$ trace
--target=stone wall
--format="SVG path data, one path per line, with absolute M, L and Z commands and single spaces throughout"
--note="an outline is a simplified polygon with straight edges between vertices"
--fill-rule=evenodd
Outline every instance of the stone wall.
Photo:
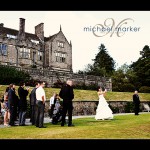
M 16 70 L 27 72 L 34 80 L 38 80 L 41 79 L 43 81 L 47 82 L 47 87 L 54 87 L 54 84 L 57 83 L 58 83 L 58 81 L 64 82 L 68 80 L 66 79 L 72 79 L 74 84 L 74 85 L 78 85 L 82 86 L 84 85 L 88 86 L 92 85 L 97 86 L 104 86 L 107 90 L 108 91 L 112 91 L 112 82 L 111 78 L 97 76 L 91 75 L 78 74 L 70 72 L 68 72 L 60 70 L 55 70 L 43 69 L 29 68 L 19 67 L 9 66 L 14 68 L 18 69 Z
M 96 114 L 96 110 L 98 103 L 98 101 L 73 101 L 73 108 L 74 106 L 73 112 L 73 116 L 86 115 L 94 115 Z M 132 113 L 133 111 L 133 105 L 132 101 L 108 101 L 109 105 L 112 110 L 114 114 L 117 113 Z M 144 108 L 143 104 L 148 104 L 150 107 L 150 101 L 142 101 L 140 105 L 140 112 L 148 111 Z M 45 115 L 46 117 L 48 116 L 49 102 L 48 100 L 46 103 L 45 111 Z
M 68 79 L 72 79 L 75 85 L 83 85 L 83 84 L 87 85 L 87 86 L 92 84 L 95 85 L 100 86 L 104 86 L 108 91 L 112 91 L 112 83 L 111 78 L 97 76 L 91 75 L 76 74 L 74 73 L 58 70 L 57 71 L 55 70 L 41 69 L 25 68 L 18 68 L 18 70 L 22 70 L 30 74 L 30 76 L 34 79 L 39 79 L 39 76 L 44 82 L 45 80 L 48 84 L 48 87 L 50 87 L 54 85 L 58 80 L 61 80 L 63 82 L 67 80 Z

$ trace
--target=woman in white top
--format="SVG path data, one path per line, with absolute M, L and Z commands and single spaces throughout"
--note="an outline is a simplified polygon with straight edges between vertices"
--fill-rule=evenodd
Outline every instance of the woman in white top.
M 104 96 L 106 94 L 106 90 L 104 91 L 102 91 L 102 88 L 99 88 L 97 93 L 99 98 L 99 101 L 98 106 L 96 110 L 96 112 L 95 119 L 98 120 L 113 119 L 113 113 L 111 109 L 110 109 L 108 105 L 109 105 L 106 100 Z

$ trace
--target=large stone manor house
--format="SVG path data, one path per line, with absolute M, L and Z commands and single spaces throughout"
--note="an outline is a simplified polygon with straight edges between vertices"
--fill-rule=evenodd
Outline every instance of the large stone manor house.
M 73 73 L 72 64 L 72 43 L 67 40 L 60 26 L 58 33 L 48 37 L 44 37 L 44 23 L 41 23 L 35 26 L 35 34 L 25 32 L 25 19 L 20 17 L 19 24 L 19 30 L 12 29 L 4 26 L 4 22 L 0 24 L 0 65 L 6 65 L 15 67 L 19 69 L 19 70 L 23 70 L 29 73 L 32 78 L 37 79 L 41 79 L 47 82 L 49 86 L 52 86 L 59 81 L 66 81 L 67 79 L 71 79 L 75 82 L 73 84 L 88 85 L 94 84 L 106 86 L 107 90 L 112 90 L 112 83 L 110 78 L 95 76 L 77 74 Z
M 69 43 L 62 31 L 60 25 L 60 29 L 59 32 L 51 36 L 47 37 L 44 36 L 44 23 L 41 23 L 36 26 L 35 27 L 35 34 L 25 32 L 25 19 L 20 17 L 19 30 L 17 30 L 5 27 L 3 23 L 0 24 L 0 60 L 1 64 L 6 65 L 10 65 L 20 67 L 30 67 L 35 68 L 33 67 L 40 68 L 45 68 L 57 70 L 62 70 L 72 72 L 72 47 L 71 40 Z

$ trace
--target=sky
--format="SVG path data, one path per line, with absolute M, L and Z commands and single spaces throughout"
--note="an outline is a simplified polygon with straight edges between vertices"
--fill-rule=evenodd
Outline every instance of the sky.
M 19 30 L 19 18 L 25 18 L 25 32 L 31 33 L 35 34 L 35 26 L 40 23 L 44 23 L 44 36 L 46 37 L 50 36 L 59 32 L 61 24 L 62 31 L 69 42 L 71 41 L 72 45 L 72 62 L 73 72 L 77 72 L 79 70 L 84 70 L 88 64 L 93 64 L 92 58 L 93 60 L 98 52 L 99 52 L 98 47 L 103 43 L 109 55 L 113 58 L 116 63 L 116 69 L 125 63 L 129 65 L 133 62 L 137 61 L 140 56 L 140 52 L 146 44 L 150 46 L 150 20 L 149 22 L 150 15 L 150 11 L 0 11 L 0 23 L 4 23 L 4 27 L 6 27 L 14 29 Z

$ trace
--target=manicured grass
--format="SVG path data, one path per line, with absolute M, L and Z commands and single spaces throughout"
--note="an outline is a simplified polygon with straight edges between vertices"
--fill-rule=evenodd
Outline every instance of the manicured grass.
M 74 119 L 73 122 L 75 125 L 75 127 L 68 127 L 67 125 L 63 127 L 60 126 L 60 124 L 56 125 L 53 125 L 49 123 L 48 123 L 44 125 L 48 127 L 46 128 L 37 128 L 34 126 L 23 126 L 21 127 L 19 126 L 7 128 L 0 128 L 0 139 L 150 139 L 150 113 L 146 113 L 136 116 L 134 114 L 122 115 L 114 116 L 114 120 L 96 120 L 93 118 L 86 118 Z
M 83 100 L 81 101 L 92 100 L 98 100 L 97 91 L 91 90 L 82 90 L 74 89 L 74 92 L 75 96 L 74 101 L 78 101 Z M 133 92 L 107 92 L 106 97 L 105 95 L 106 100 L 117 101 L 131 101 L 132 99 Z M 51 96 L 52 96 L 54 92 L 59 93 L 60 89 L 58 88 L 45 88 L 46 96 L 47 100 L 49 100 Z M 139 93 L 140 99 L 142 101 L 150 101 L 150 93 Z M 0 97 L 1 99 L 2 95 L 4 92 L 6 88 L 6 85 L 0 85 Z M 30 93 L 33 88 L 32 86 L 30 89 Z M 16 88 L 16 92 L 18 88 L 18 87 L 17 85 Z M 29 100 L 29 97 L 28 98 Z

